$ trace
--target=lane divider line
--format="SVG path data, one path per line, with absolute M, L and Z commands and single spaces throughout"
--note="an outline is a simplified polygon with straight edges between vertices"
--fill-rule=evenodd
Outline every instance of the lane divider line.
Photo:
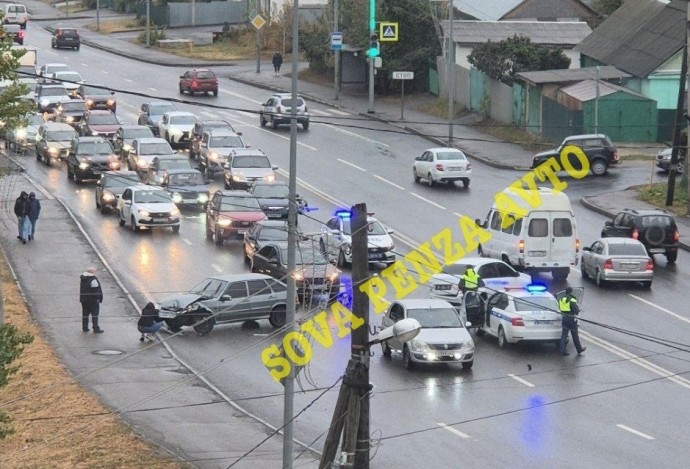
M 413 192 L 410 192 L 411 195 L 427 203 L 443 210 L 447 210 L 446 209 L 445 207 L 430 200 L 420 195 Z
M 336 109 L 330 109 L 329 111 L 333 113 L 338 114 L 344 116 L 349 116 L 350 114 L 346 112 Z
M 343 133 L 353 137 L 361 139 L 365 141 L 379 146 L 388 148 L 390 145 L 384 143 L 376 140 L 371 139 L 362 135 L 340 128 L 330 124 L 325 123 L 321 123 L 321 125 L 325 126 L 337 132 Z
M 508 376 L 520 383 L 530 388 L 534 387 L 536 386 L 532 383 L 526 380 L 521 377 L 514 374 L 508 374 Z
M 649 440 L 655 440 L 655 438 L 649 435 L 622 424 L 617 424 L 616 427 L 646 439 Z
M 390 181 L 382 177 L 377 175 L 373 175 L 373 176 L 381 181 L 390 185 L 394 187 L 404 191 L 406 189 L 401 186 Z
M 458 430 L 457 429 L 442 422 L 438 422 L 437 425 L 442 428 L 460 437 L 465 439 L 470 438 L 470 435 L 469 435 Z
M 690 319 L 682 316 L 667 309 L 655 304 L 636 295 L 628 293 L 628 295 L 634 299 L 644 303 L 657 309 L 668 314 L 677 319 L 690 324 Z
M 345 160 L 338 158 L 337 157 L 337 161 L 339 161 L 342 163 L 352 167 L 358 170 L 363 172 L 367 172 L 367 170 L 363 168 Z

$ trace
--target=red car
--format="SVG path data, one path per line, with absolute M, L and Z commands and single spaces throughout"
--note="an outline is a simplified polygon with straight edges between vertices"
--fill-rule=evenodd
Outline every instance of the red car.
M 251 194 L 245 191 L 238 190 L 232 191 L 226 191 L 218 190 L 213 196 L 206 209 L 206 238 L 215 242 L 219 247 L 227 239 L 243 237 L 244 233 L 250 228 L 253 223 L 267 219 L 257 199 Z
M 100 136 L 111 141 L 113 140 L 116 132 L 121 125 L 114 113 L 108 110 L 88 110 L 83 113 L 83 117 L 79 123 L 78 128 L 80 135 L 85 136 Z
M 196 93 L 207 93 L 212 92 L 214 96 L 218 96 L 218 80 L 214 72 L 208 69 L 193 69 L 180 76 L 179 85 L 179 91 L 182 95 L 186 90 L 191 97 Z

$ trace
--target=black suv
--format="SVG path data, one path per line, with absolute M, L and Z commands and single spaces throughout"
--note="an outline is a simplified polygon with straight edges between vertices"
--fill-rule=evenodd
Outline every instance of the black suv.
M 602 176 L 606 174 L 610 165 L 611 166 L 619 164 L 620 160 L 617 149 L 606 135 L 602 134 L 586 134 L 566 137 L 558 148 L 540 153 L 534 156 L 531 168 L 535 168 L 543 163 L 550 158 L 554 157 L 558 160 L 563 149 L 567 146 L 576 146 L 580 148 L 588 158 L 592 174 L 596 176 Z M 581 169 L 582 165 L 577 157 L 573 154 L 569 152 L 568 157 L 573 168 L 577 169 Z
M 80 49 L 80 37 L 77 29 L 70 27 L 59 27 L 55 29 L 54 34 L 51 39 L 51 48 L 68 48 L 78 50 Z
M 624 209 L 616 215 L 612 221 L 607 221 L 602 230 L 601 237 L 626 237 L 636 239 L 643 243 L 650 257 L 656 254 L 665 254 L 668 263 L 674 263 L 677 259 L 679 239 L 679 232 L 676 224 L 671 214 L 661 209 L 636 210 L 632 209 Z

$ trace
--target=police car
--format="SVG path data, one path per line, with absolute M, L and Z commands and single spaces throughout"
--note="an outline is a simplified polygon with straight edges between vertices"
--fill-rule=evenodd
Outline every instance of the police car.
M 349 210 L 338 210 L 330 220 L 321 228 L 320 247 L 326 258 L 330 261 L 336 261 L 338 267 L 345 267 L 351 264 L 352 260 L 351 214 Z M 373 217 L 374 213 L 367 213 L 368 231 L 368 257 L 369 263 L 383 263 L 389 266 L 395 262 L 395 255 L 393 251 L 395 247 L 392 237 L 393 231 L 387 228 L 379 221 Z
M 531 284 L 523 288 L 508 288 L 486 296 L 486 301 L 482 302 L 483 318 L 475 324 L 477 336 L 487 334 L 498 338 L 498 347 L 503 348 L 510 344 L 521 342 L 549 342 L 558 345 L 561 337 L 561 317 L 556 296 L 548 292 L 545 285 Z

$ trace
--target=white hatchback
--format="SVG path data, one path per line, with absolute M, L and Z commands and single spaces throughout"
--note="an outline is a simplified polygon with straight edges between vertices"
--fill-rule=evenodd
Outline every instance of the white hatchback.
M 462 181 L 464 188 L 470 187 L 471 165 L 465 154 L 460 150 L 453 148 L 433 148 L 427 150 L 420 156 L 415 158 L 413 165 L 414 181 L 418 183 L 421 179 L 425 179 L 428 185 L 432 186 L 437 182 L 444 182 L 449 184 L 453 184 L 457 181 Z
M 139 232 L 142 227 L 151 229 L 155 227 L 170 227 L 174 233 L 178 233 L 180 229 L 180 211 L 173 202 L 170 195 L 162 188 L 140 184 L 126 188 L 117 202 L 119 225 L 124 227 L 129 221 L 132 231 Z

